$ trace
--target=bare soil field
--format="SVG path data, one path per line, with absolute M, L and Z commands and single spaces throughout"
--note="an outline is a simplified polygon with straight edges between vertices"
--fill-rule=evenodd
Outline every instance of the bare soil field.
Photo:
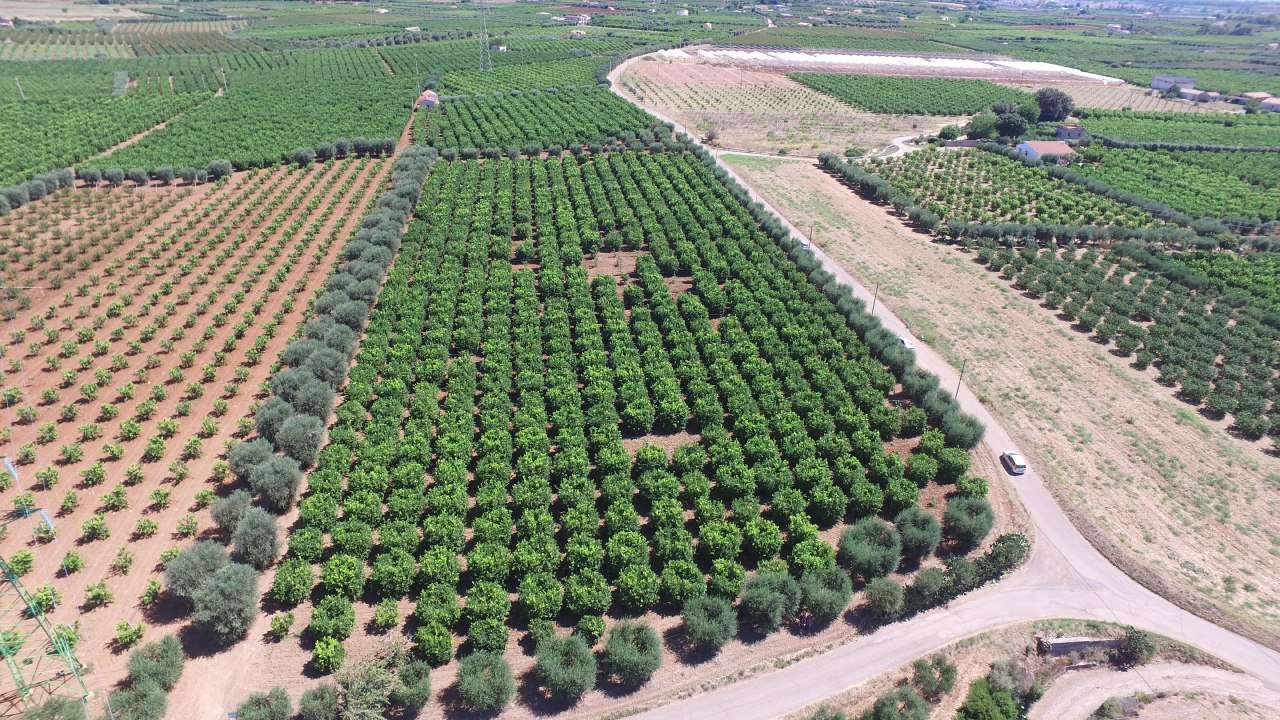
M 1230 695 L 1216 695 L 1192 693 L 1179 693 L 1156 698 L 1139 709 L 1136 717 L 1140 720 L 1182 720 L 1202 714 L 1209 717 L 1231 717 L 1264 720 L 1280 720 L 1280 710 Z
M 1228 623 L 1272 634 L 1280 625 L 1275 605 L 1280 599 L 1280 573 L 1275 572 L 1280 526 L 1272 509 L 1280 498 L 1280 477 L 1275 459 L 1257 445 L 1227 436 L 1222 423 L 1210 423 L 1174 398 L 1172 392 L 1124 361 L 1105 352 L 958 250 L 909 229 L 884 209 L 863 200 L 809 162 L 726 156 L 731 165 L 797 226 L 815 228 L 816 243 L 862 280 L 910 326 L 913 333 L 958 367 L 965 362 L 964 382 L 1015 435 L 1021 449 L 1044 477 L 1073 522 L 1112 562 L 1144 584 L 1180 604 L 1206 614 L 1220 613 Z
M 141 17 L 142 14 L 126 6 L 89 4 L 80 3 L 69 0 L 1 0 L 0 5 L 0 16 L 15 17 L 32 20 L 69 20 L 103 18 Z
M 1189 101 L 1164 99 L 1158 92 L 1128 84 L 1103 86 L 1091 83 L 1060 83 L 1054 84 L 1032 83 L 1000 83 L 1032 92 L 1047 86 L 1062 90 L 1072 97 L 1077 108 L 1086 108 L 1145 111 L 1243 113 L 1243 107 L 1225 102 L 1209 103 L 1197 103 Z
M 673 61 L 651 56 L 632 64 L 622 76 L 621 85 L 632 98 L 672 118 L 704 137 L 714 129 L 719 138 L 710 145 L 773 154 L 785 148 L 789 153 L 812 156 L 824 151 L 844 152 L 845 148 L 856 147 L 872 150 L 889 144 L 891 138 L 935 132 L 945 124 L 964 122 L 964 118 L 880 115 L 858 110 L 792 80 L 781 74 L 684 61 Z
M 51 587 L 59 601 L 48 616 L 52 624 L 80 625 L 79 660 L 88 665 L 87 688 L 102 698 L 124 674 L 127 650 L 116 642 L 117 623 L 146 624 L 143 643 L 180 630 L 188 620 L 165 600 L 147 606 L 140 598 L 152 580 L 163 580 L 162 552 L 200 538 L 218 538 L 207 509 L 208 494 L 224 494 L 231 481 L 222 458 L 228 444 L 252 431 L 252 417 L 273 362 L 305 318 L 312 294 L 337 260 L 343 243 L 376 195 L 391 162 L 368 158 L 306 168 L 277 168 L 236 175 L 227 181 L 193 187 L 65 190 L 50 202 L 33 204 L 5 218 L 0 233 L 6 248 L 15 251 L 14 228 L 47 227 L 31 241 L 49 248 L 49 257 L 17 272 L 32 284 L 55 269 L 56 233 L 73 233 L 95 251 L 68 245 L 77 264 L 65 291 L 33 292 L 2 322 L 6 402 L 3 454 L 16 462 L 20 482 L 3 486 L 5 506 L 44 508 L 57 531 L 56 538 L 32 541 L 38 515 L 11 525 L 0 544 L 0 555 L 10 562 L 30 551 L 31 567 L 22 580 L 29 591 Z M 172 703 L 186 710 L 211 684 L 222 690 L 241 662 L 232 652 L 197 659 Z M 102 582 L 112 599 L 105 603 L 86 602 L 90 586 Z M 70 551 L 79 555 L 83 567 L 68 573 L 62 562 Z M 202 650 L 188 641 L 188 653 L 201 657 Z

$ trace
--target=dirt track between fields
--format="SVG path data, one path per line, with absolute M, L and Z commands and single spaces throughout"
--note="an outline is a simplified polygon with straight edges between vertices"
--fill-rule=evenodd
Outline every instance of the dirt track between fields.
M 1033 705 L 1028 715 L 1028 720 L 1085 720 L 1106 700 L 1113 697 L 1125 697 L 1136 694 L 1175 693 L 1189 693 L 1230 696 L 1234 699 L 1245 700 L 1271 711 L 1273 717 L 1280 715 L 1280 697 L 1253 677 L 1224 670 L 1184 664 L 1167 663 L 1146 666 L 1125 672 L 1101 669 L 1082 671 L 1062 677 L 1052 684 L 1042 699 Z M 1197 707 L 1202 717 L 1216 717 L 1206 705 L 1194 704 L 1188 710 L 1194 712 Z
M 1265 690 L 1280 696 L 1280 654 L 1197 616 L 1154 594 L 1109 563 L 1067 519 L 1033 466 L 1012 484 L 1034 523 L 1032 558 L 1021 571 L 998 585 L 978 591 L 900 625 L 894 625 L 832 651 L 742 683 L 652 710 L 637 716 L 649 718 L 700 717 L 739 720 L 776 717 L 821 700 L 958 639 L 1010 623 L 1049 617 L 1074 617 L 1132 624 L 1175 638 L 1257 673 Z M 982 420 L 987 429 L 985 441 L 976 453 L 991 456 L 1006 448 L 1019 447 L 966 385 L 957 396 L 965 410 Z M 917 363 L 939 376 L 943 387 L 956 387 L 959 373 L 938 353 L 918 341 Z M 871 307 L 872 295 L 847 270 L 817 247 L 813 249 L 825 268 Z M 875 313 L 890 332 L 910 335 L 906 325 L 882 302 L 876 302 Z M 745 183 L 754 200 L 762 203 L 799 238 L 806 236 Z M 622 74 L 635 58 L 614 69 L 611 80 Z M 741 182 L 734 170 L 721 162 L 730 175 Z

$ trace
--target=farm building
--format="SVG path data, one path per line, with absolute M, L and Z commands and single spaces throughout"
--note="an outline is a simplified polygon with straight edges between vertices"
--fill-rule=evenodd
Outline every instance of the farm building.
M 439 98 L 437 93 L 431 90 L 426 90 L 421 94 L 416 103 L 417 107 L 433 108 L 440 103 Z
M 1196 81 L 1193 77 L 1174 75 L 1155 75 L 1151 82 L 1151 88 L 1162 91 L 1167 90 L 1175 85 L 1184 90 L 1194 88 Z
M 1280 112 L 1280 98 L 1274 98 L 1274 97 L 1263 101 L 1259 104 L 1261 109 L 1272 112 Z
M 1066 143 L 1062 141 L 1027 141 L 1017 145 L 1016 150 L 1024 156 L 1034 160 L 1039 160 L 1046 155 L 1074 155 L 1075 151 Z
M 1059 124 L 1056 129 L 1056 137 L 1060 140 L 1075 140 L 1083 138 L 1085 133 L 1084 126 L 1077 124 Z
M 1230 96 L 1230 102 L 1238 104 L 1247 104 L 1252 101 L 1262 102 L 1273 98 L 1273 96 L 1265 92 L 1248 92 Z

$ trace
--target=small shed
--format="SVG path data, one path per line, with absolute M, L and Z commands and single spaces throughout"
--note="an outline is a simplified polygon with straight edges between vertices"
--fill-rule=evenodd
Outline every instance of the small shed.
M 1076 124 L 1059 124 L 1056 129 L 1056 137 L 1060 140 L 1075 140 L 1082 139 L 1085 133 L 1085 129 L 1082 125 Z
M 435 91 L 427 90 L 421 94 L 416 103 L 417 107 L 424 108 L 433 108 L 439 104 L 439 96 Z
M 1259 105 L 1261 109 L 1272 112 L 1280 112 L 1280 98 L 1273 98 L 1275 97 L 1262 101 Z
M 1219 93 L 1214 91 L 1206 91 L 1200 94 L 1199 102 L 1220 102 L 1223 100 L 1223 96 Z
M 578 29 L 574 29 L 570 31 L 569 36 L 572 38 L 583 38 L 587 35 L 586 31 Z
M 1039 160 L 1046 155 L 1055 155 L 1060 156 L 1076 154 L 1073 148 L 1063 141 L 1027 141 L 1017 145 L 1016 150 L 1024 156 L 1034 160 Z
M 1163 91 L 1175 86 L 1183 90 L 1194 88 L 1196 81 L 1194 77 L 1175 75 L 1155 75 L 1152 80 L 1151 85 L 1152 89 Z

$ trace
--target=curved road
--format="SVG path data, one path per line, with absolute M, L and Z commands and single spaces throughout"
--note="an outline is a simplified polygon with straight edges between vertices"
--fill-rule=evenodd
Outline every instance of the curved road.
M 1140 676 L 1133 671 L 1124 672 L 1102 669 L 1076 672 L 1056 680 L 1041 699 L 1030 709 L 1028 720 L 1085 720 L 1106 700 L 1113 697 L 1127 697 L 1142 692 L 1190 692 L 1221 696 L 1226 695 L 1280 710 L 1280 699 L 1257 679 L 1251 676 L 1203 666 L 1168 663 L 1142 667 Z
M 1024 568 L 997 585 L 986 587 L 906 622 L 892 625 L 831 651 L 754 678 L 635 715 L 646 719 L 697 718 L 705 720 L 749 720 L 779 717 L 804 708 L 965 637 L 1006 625 L 1048 618 L 1089 619 L 1133 625 L 1182 641 L 1257 675 L 1260 686 L 1280 699 L 1280 653 L 1219 627 L 1159 597 L 1114 567 L 1072 526 L 1032 468 L 1011 482 L 1034 527 L 1032 556 Z M 1007 433 L 965 386 L 957 397 L 964 411 L 980 419 L 986 427 L 984 443 L 974 451 L 990 453 L 993 459 L 1003 450 L 1016 448 Z M 923 343 L 915 340 L 917 364 L 940 377 L 942 388 L 955 388 L 958 382 L 957 371 Z M 825 268 L 870 306 L 872 294 L 817 246 L 811 249 Z M 720 165 L 793 234 L 806 242 L 808 238 L 721 161 Z M 874 312 L 887 330 L 912 338 L 904 323 L 879 302 Z M 620 64 L 609 76 L 615 93 L 634 103 L 621 89 L 616 79 L 638 57 Z M 641 105 L 644 110 L 673 125 L 677 133 L 686 131 L 678 124 Z

